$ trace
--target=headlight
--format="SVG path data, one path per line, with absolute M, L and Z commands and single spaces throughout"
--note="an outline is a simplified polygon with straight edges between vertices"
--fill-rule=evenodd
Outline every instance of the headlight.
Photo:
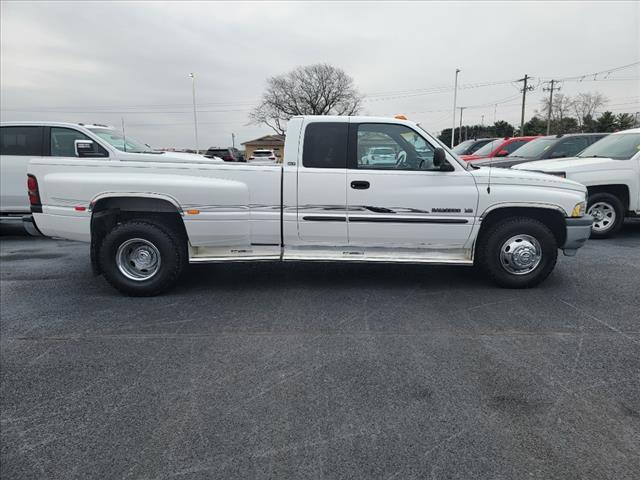
M 581 217 L 585 215 L 586 209 L 586 200 L 575 205 L 571 213 L 571 217 Z

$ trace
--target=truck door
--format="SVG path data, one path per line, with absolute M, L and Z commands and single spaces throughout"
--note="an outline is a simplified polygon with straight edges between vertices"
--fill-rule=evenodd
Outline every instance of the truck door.
M 298 168 L 297 179 L 297 212 L 299 240 L 304 243 L 317 244 L 336 247 L 348 245 L 346 214 L 347 204 L 346 193 L 348 122 L 348 116 L 343 121 L 315 119 L 302 127 L 302 161 Z
M 454 165 L 455 171 L 441 171 L 433 165 L 434 152 L 437 144 L 429 141 L 418 131 L 407 125 L 386 123 L 350 123 L 349 153 L 347 180 L 348 227 L 350 246 L 364 247 L 366 255 L 369 247 L 424 249 L 430 250 L 436 248 L 451 249 L 462 248 L 469 238 L 475 218 L 478 199 L 478 192 L 473 176 L 459 165 Z M 382 147 L 391 148 L 395 152 L 394 156 L 383 161 L 370 162 L 370 149 Z

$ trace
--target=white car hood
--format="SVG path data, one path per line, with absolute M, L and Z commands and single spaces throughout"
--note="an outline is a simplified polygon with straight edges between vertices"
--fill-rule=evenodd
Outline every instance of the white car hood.
M 490 178 L 491 184 L 511 184 L 555 188 L 584 192 L 586 189 L 582 184 L 556 176 L 547 174 L 530 171 L 518 170 L 503 168 L 481 167 L 478 169 L 470 171 L 475 178 L 478 184 L 488 184 Z
M 599 166 L 603 166 L 607 168 L 609 163 L 617 161 L 610 158 L 592 157 L 593 158 L 585 157 L 566 157 L 568 158 L 556 159 L 542 160 L 520 164 L 513 166 L 512 169 L 525 170 L 550 171 L 558 171 L 558 172 L 576 169 L 593 169 L 590 167 Z

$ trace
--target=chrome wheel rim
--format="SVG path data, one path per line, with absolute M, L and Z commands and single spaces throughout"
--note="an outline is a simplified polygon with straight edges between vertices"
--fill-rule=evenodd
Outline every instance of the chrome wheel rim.
M 510 274 L 519 275 L 528 274 L 537 268 L 541 261 L 542 257 L 542 249 L 540 244 L 534 237 L 524 234 L 520 234 L 512 237 L 503 243 L 500 252 L 500 259 L 502 267 Z
M 159 270 L 161 263 L 161 258 L 160 253 L 156 246 L 147 240 L 139 238 L 134 238 L 126 241 L 120 245 L 116 253 L 116 261 L 119 271 L 126 277 L 135 281 L 144 281 L 153 277 Z
M 612 205 L 604 202 L 596 202 L 588 209 L 588 214 L 593 216 L 594 220 L 592 226 L 593 230 L 599 232 L 604 232 L 612 228 L 616 220 L 616 212 Z

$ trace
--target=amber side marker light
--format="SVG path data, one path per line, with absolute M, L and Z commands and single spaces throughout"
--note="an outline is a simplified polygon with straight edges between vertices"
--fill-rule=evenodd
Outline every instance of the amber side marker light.
M 186 210 L 186 213 L 189 215 L 196 215 L 200 213 L 200 210 L 194 209 L 189 209 L 191 210 Z
M 393 118 L 403 120 L 408 120 L 408 119 L 405 115 L 401 114 L 398 114 L 393 117 Z

